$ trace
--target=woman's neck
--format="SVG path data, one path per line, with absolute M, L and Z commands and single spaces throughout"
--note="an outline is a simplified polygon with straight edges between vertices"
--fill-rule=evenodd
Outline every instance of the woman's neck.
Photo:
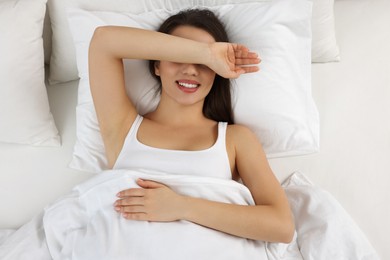
M 159 123 L 169 126 L 184 127 L 182 126 L 198 125 L 206 121 L 210 121 L 203 114 L 203 103 L 199 101 L 199 103 L 191 105 L 183 105 L 175 103 L 163 104 L 161 103 L 157 106 L 156 110 L 144 116 L 145 117 Z

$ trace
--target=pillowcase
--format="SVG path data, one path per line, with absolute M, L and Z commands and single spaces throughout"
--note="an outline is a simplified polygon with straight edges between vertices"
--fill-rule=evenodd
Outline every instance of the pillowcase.
M 113 11 L 116 12 L 127 12 L 135 14 L 162 9 L 171 10 L 200 5 L 204 5 L 208 7 L 235 3 L 239 4 L 251 2 L 265 2 L 274 0 L 210 0 L 206 1 L 202 0 L 168 0 L 164 1 L 156 0 L 132 1 L 126 0 L 119 0 L 115 1 L 107 0 L 50 0 L 48 2 L 51 24 L 53 32 L 52 53 L 50 61 L 50 71 L 49 82 L 54 83 L 70 81 L 78 78 L 75 49 L 72 44 L 71 35 L 66 16 L 66 12 L 67 8 L 80 8 L 88 10 Z M 312 53 L 314 62 L 325 62 L 338 60 L 338 49 L 335 36 L 334 23 L 333 0 L 311 0 L 313 4 L 312 31 L 313 35 L 312 47 L 313 51 Z
M 279 0 L 270 2 L 231 4 L 210 7 L 224 23 L 232 42 L 241 42 L 260 54 L 262 59 L 261 72 L 244 75 L 234 82 L 233 97 L 235 121 L 251 128 L 262 142 L 265 151 L 269 157 L 298 155 L 316 152 L 319 146 L 319 127 L 318 112 L 311 96 L 310 27 L 311 2 L 304 0 Z M 77 141 L 75 146 L 73 159 L 70 166 L 77 169 L 97 172 L 107 168 L 103 145 L 89 87 L 88 70 L 88 49 L 90 40 L 96 27 L 104 25 L 113 25 L 130 26 L 155 30 L 169 16 L 180 11 L 163 9 L 137 14 L 96 11 L 87 11 L 74 9 L 69 11 L 69 22 L 77 52 L 77 63 L 80 77 L 77 113 Z M 125 76 L 127 92 L 141 115 L 153 110 L 158 102 L 154 95 L 157 83 L 148 72 L 147 61 L 133 60 L 125 60 Z
M 311 56 L 312 62 L 325 62 L 340 61 L 338 44 L 337 44 L 335 31 L 334 10 L 334 0 L 312 0 L 313 4 L 312 17 L 312 58 Z
M 15 143 L 48 146 L 59 146 L 59 136 L 52 115 L 50 111 L 46 89 L 44 82 L 44 59 L 42 33 L 46 6 L 46 0 L 2 0 L 0 4 L 0 101 L 0 142 Z

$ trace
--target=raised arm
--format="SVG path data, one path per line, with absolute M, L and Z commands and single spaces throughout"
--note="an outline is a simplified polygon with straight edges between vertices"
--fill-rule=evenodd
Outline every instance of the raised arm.
M 258 70 L 255 66 L 242 68 L 241 65 L 258 63 L 257 55 L 249 52 L 247 48 L 241 45 L 225 43 L 208 44 L 157 32 L 127 27 L 111 26 L 104 26 L 96 29 L 91 41 L 89 51 L 89 75 L 91 90 L 102 136 L 105 146 L 109 167 L 112 168 L 121 149 L 126 135 L 136 116 L 137 112 L 126 93 L 124 80 L 123 59 L 163 60 L 181 63 L 203 64 L 209 67 L 222 76 L 230 78 L 234 78 L 243 73 Z

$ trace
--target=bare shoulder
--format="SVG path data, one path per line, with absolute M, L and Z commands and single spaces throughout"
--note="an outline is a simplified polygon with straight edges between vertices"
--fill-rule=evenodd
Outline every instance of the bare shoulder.
M 238 145 L 248 143 L 256 143 L 260 145 L 260 141 L 252 130 L 248 127 L 243 125 L 238 124 L 234 124 L 232 125 L 228 125 L 227 130 L 227 138 L 228 142 L 235 146 Z
M 229 125 L 227 132 L 227 144 L 229 149 L 234 152 L 237 163 L 242 162 L 253 161 L 250 163 L 263 161 L 261 162 L 265 165 L 266 155 L 262 146 L 261 141 L 253 131 L 248 127 L 242 125 L 238 125 Z
M 260 141 L 254 132 L 246 126 L 238 125 L 232 125 L 227 132 L 227 139 L 233 149 L 238 173 L 245 185 L 251 190 L 252 194 L 260 194 L 256 189 L 265 183 L 269 183 L 271 178 L 275 179 Z M 264 195 L 255 195 L 258 199 Z M 273 183 L 277 183 L 274 180 Z

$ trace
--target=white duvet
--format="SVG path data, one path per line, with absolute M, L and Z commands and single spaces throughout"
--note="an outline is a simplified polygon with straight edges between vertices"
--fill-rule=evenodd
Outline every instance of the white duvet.
M 137 186 L 135 182 L 137 178 L 149 179 L 166 184 L 178 193 L 224 202 L 247 205 L 253 205 L 253 200 L 248 189 L 240 183 L 212 178 L 175 175 L 161 172 L 150 172 L 130 170 L 117 170 L 103 172 L 90 180 L 75 187 L 71 193 L 49 206 L 39 215 L 16 231 L 0 231 L 0 259 L 4 260 L 35 259 L 39 260 L 50 259 L 106 259 L 138 259 L 180 259 L 193 260 L 206 259 L 220 260 L 235 259 L 256 260 L 299 259 L 327 260 L 348 259 L 354 260 L 365 259 L 369 260 L 378 259 L 377 255 L 365 237 L 346 213 L 330 194 L 314 186 L 298 173 L 293 174 L 284 185 L 295 217 L 297 230 L 294 240 L 289 244 L 268 243 L 240 238 L 185 221 L 178 221 L 166 223 L 125 220 L 112 208 L 118 191 Z

